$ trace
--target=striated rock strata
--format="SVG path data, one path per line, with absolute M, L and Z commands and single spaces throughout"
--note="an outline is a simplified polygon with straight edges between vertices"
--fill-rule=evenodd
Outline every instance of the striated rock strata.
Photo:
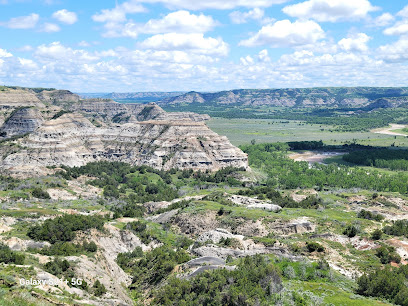
M 19 141 L 21 148 L 18 152 L 8 155 L 1 163 L 1 167 L 11 172 L 18 172 L 22 170 L 43 169 L 48 166 L 57 166 L 61 165 L 74 166 L 81 166 L 89 162 L 103 160 L 120 161 L 138 165 L 146 165 L 160 169 L 169 169 L 173 168 L 203 170 L 216 170 L 229 166 L 248 168 L 247 155 L 231 144 L 226 137 L 220 136 L 211 130 L 202 122 L 194 122 L 189 120 L 179 121 L 152 120 L 141 122 L 135 122 L 101 128 L 97 128 L 87 119 L 78 113 L 67 113 L 56 119 L 47 121 L 29 135 Z

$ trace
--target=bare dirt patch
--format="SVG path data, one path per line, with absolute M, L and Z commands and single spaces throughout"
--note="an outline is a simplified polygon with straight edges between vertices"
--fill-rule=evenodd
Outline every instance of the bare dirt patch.
M 289 154 L 288 157 L 296 161 L 305 161 L 311 163 L 324 163 L 324 160 L 331 157 L 344 155 L 346 153 L 342 152 L 333 152 L 313 151 L 304 151 L 306 152 L 301 152 L 293 153 Z

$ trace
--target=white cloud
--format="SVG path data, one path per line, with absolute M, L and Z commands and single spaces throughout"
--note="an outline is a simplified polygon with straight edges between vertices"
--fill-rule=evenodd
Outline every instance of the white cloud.
M 1 49 L 0 47 L 0 58 L 3 58 L 12 57 L 13 55 L 5 50 L 6 49 Z
M 0 25 L 2 25 L 12 29 L 29 29 L 34 28 L 39 20 L 39 15 L 34 13 L 31 14 L 27 16 L 24 16 L 12 18 L 9 21 L 5 22 L 1 22 Z
M 181 9 L 197 10 L 210 9 L 218 9 L 222 10 L 233 9 L 240 7 L 254 8 L 269 7 L 276 4 L 282 4 L 291 0 L 208 0 L 204 1 L 190 0 L 140 0 L 140 2 L 149 3 L 161 3 L 172 9 L 176 8 Z
M 45 32 L 49 33 L 58 32 L 61 30 L 59 26 L 57 24 L 49 23 L 45 23 L 41 26 L 40 30 L 41 32 Z
M 63 9 L 58 11 L 57 11 L 52 14 L 52 17 L 57 20 L 63 23 L 71 25 L 77 22 L 78 20 L 77 16 L 75 12 L 71 12 L 65 9 Z
M 259 8 L 255 8 L 247 12 L 235 11 L 229 14 L 230 20 L 231 18 L 232 23 L 238 24 L 242 24 L 247 22 L 250 20 L 259 20 L 263 18 L 264 14 L 264 10 L 263 10 Z
M 178 50 L 185 51 L 189 50 L 196 53 L 209 55 L 208 54 L 220 56 L 225 56 L 228 54 L 229 48 L 227 44 L 220 38 L 211 38 L 213 37 L 205 38 L 203 34 L 197 33 L 190 34 L 172 33 L 165 34 L 161 34 L 150 37 L 143 41 L 140 45 L 141 47 L 156 50 Z
M 99 13 L 92 16 L 92 19 L 97 22 L 123 22 L 127 20 L 126 15 L 129 14 L 145 12 L 147 10 L 137 1 L 128 1 L 121 4 L 117 5 L 112 9 L 104 9 Z
M 143 33 L 149 33 L 153 34 L 160 33 L 172 32 L 183 33 L 203 33 L 212 30 L 218 23 L 210 16 L 206 16 L 202 14 L 198 15 L 191 14 L 187 11 L 182 10 L 175 12 L 169 14 L 162 19 L 153 19 L 148 21 L 143 28 Z
M 404 17 L 408 17 L 408 5 L 406 5 L 402 10 L 397 13 L 398 16 Z
M 403 35 L 408 33 L 408 20 L 405 20 L 398 22 L 394 25 L 393 26 L 386 29 L 382 32 L 386 35 Z
M 151 19 L 145 24 L 135 23 L 132 21 L 125 24 L 107 24 L 106 28 L 108 29 L 104 36 L 113 37 L 120 37 L 120 36 L 136 38 L 140 34 L 153 34 L 168 33 L 172 32 L 177 33 L 203 33 L 211 30 L 219 24 L 210 16 L 190 14 L 188 11 L 182 10 L 180 11 L 172 12 L 160 19 Z
M 383 27 L 388 25 L 395 20 L 395 18 L 392 14 L 388 13 L 383 13 L 383 14 L 377 17 L 372 21 L 372 25 L 375 26 L 379 27 Z
M 71 48 L 66 47 L 59 42 L 53 42 L 53 43 L 46 45 L 45 44 L 38 46 L 34 54 L 40 61 L 51 61 L 55 60 L 68 62 L 73 60 L 83 62 L 94 61 L 98 59 L 98 57 L 83 50 L 75 50 Z
M 406 37 L 401 37 L 399 40 L 391 44 L 384 45 L 379 47 L 377 51 L 378 56 L 382 59 L 388 62 L 400 62 L 408 60 L 408 38 Z
M 269 45 L 273 47 L 291 47 L 309 44 L 316 42 L 326 36 L 320 25 L 313 21 L 296 21 L 292 23 L 288 20 L 282 20 L 270 25 L 263 26 L 260 31 L 249 39 L 241 41 L 239 44 L 243 46 L 254 47 L 254 46 Z
M 334 22 L 342 20 L 359 19 L 365 18 L 369 12 L 377 10 L 379 9 L 373 6 L 368 0 L 309 0 L 304 2 L 284 7 L 282 11 L 292 17 L 312 19 L 322 22 Z
M 258 55 L 258 60 L 261 62 L 270 62 L 270 57 L 268 56 L 268 52 L 265 48 L 264 50 L 261 50 Z
M 367 44 L 371 38 L 372 37 L 370 37 L 364 33 L 359 33 L 346 38 L 341 39 L 338 43 L 340 49 L 344 50 L 348 52 L 358 51 L 359 52 L 364 52 L 368 50 L 368 48 Z

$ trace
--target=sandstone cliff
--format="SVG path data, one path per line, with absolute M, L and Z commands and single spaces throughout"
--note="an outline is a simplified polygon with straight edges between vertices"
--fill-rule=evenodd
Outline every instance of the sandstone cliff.
M 173 168 L 203 170 L 216 170 L 228 166 L 248 168 L 247 155 L 231 144 L 226 137 L 220 136 L 208 128 L 203 122 L 183 121 L 154 121 L 136 122 L 100 128 L 95 127 L 91 122 L 79 113 L 67 113 L 56 119 L 45 122 L 32 133 L 18 141 L 22 149 L 5 157 L 1 162 L 1 168 L 15 174 L 21 171 L 30 172 L 32 168 L 37 171 L 46 167 L 63 165 L 72 166 L 80 166 L 92 161 L 106 160 L 127 162 L 131 164 L 146 165 L 160 169 L 169 169 Z

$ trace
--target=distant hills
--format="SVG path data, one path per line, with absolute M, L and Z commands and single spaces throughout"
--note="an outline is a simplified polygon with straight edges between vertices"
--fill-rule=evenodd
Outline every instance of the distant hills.
M 119 93 L 113 92 L 111 93 L 79 93 L 79 96 L 83 98 L 97 98 L 110 99 L 119 101 L 148 102 L 153 102 L 181 95 L 186 92 L 137 92 Z
M 399 106 L 404 103 L 408 102 L 408 87 L 393 88 L 391 87 L 320 87 L 316 88 L 298 88 L 276 89 L 242 89 L 210 93 L 190 92 L 177 96 L 164 99 L 156 103 L 162 106 L 183 106 L 193 104 L 197 105 L 202 104 L 216 106 L 261 106 L 265 105 L 270 106 L 293 107 L 318 107 L 322 106 L 339 107 L 349 107 L 382 108 Z

